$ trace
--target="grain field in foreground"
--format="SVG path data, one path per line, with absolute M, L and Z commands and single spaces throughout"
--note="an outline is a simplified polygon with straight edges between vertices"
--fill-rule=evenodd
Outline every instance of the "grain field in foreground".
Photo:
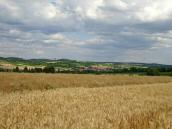
M 172 83 L 170 78 L 156 77 L 120 76 L 116 76 L 104 75 L 100 76 L 90 75 L 40 75 L 40 77 L 49 80 L 41 83 L 57 84 L 54 82 L 58 77 L 62 79 L 58 84 L 65 84 L 66 88 L 59 88 L 43 90 L 39 87 L 31 90 L 25 89 L 21 92 L 21 90 L 14 92 L 8 92 L 0 91 L 0 129 L 172 129 Z M 23 76 L 16 74 L 8 74 L 4 73 L 0 75 L 1 80 L 0 87 L 6 87 L 9 83 L 17 84 L 21 82 L 25 84 L 31 84 L 39 78 L 39 75 L 30 75 L 24 74 Z M 77 83 L 74 81 L 78 81 L 83 78 L 87 79 L 88 86 L 86 82 L 82 84 L 83 80 Z M 96 79 L 103 83 L 101 85 L 94 82 Z M 73 87 L 71 82 L 74 82 L 79 85 Z M 71 87 L 67 88 L 67 83 L 71 83 Z M 22 79 L 17 82 L 15 78 L 19 79 L 19 75 Z M 117 84 L 109 79 L 116 79 Z M 7 78 L 12 80 L 7 81 L 8 83 L 4 83 Z M 92 84 L 96 84 L 91 87 L 93 88 L 88 88 Z M 134 82 L 135 79 L 138 82 Z M 131 83 L 127 84 L 127 81 Z M 40 86 L 42 85 L 37 82 Z M 126 83 L 121 83 L 123 81 Z

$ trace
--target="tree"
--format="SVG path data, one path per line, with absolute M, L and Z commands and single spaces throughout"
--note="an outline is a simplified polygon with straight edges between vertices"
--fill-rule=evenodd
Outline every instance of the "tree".
M 29 72 L 28 68 L 26 66 L 23 70 L 23 72 Z
M 48 73 L 55 73 L 55 68 L 51 66 L 52 67 L 45 67 L 43 70 L 43 72 Z
M 0 72 L 4 72 L 5 70 L 2 68 L 0 68 Z
M 148 68 L 146 72 L 147 75 L 152 76 L 159 76 L 160 74 L 160 70 L 157 68 Z
M 36 68 L 33 70 L 37 73 L 39 73 L 43 72 L 42 68 Z
M 171 71 L 170 76 L 172 76 L 172 72 Z
M 15 72 L 20 72 L 20 70 L 18 66 L 14 69 L 12 70 Z
M 34 73 L 35 71 L 34 67 L 33 69 L 32 67 L 30 70 L 31 73 Z

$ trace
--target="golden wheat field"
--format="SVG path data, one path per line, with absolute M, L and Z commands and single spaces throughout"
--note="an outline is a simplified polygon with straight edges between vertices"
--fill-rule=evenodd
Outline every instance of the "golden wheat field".
M 172 77 L 153 77 L 139 76 L 117 75 L 89 75 L 55 74 L 32 74 L 0 73 L 0 129 L 172 129 Z

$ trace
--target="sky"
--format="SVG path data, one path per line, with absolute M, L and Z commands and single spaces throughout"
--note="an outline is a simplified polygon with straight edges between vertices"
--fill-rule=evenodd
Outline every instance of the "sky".
M 38 58 L 60 59 L 63 58 L 92 61 L 137 62 L 172 64 L 172 4 L 171 0 L 0 0 L 0 57 L 7 57 Z

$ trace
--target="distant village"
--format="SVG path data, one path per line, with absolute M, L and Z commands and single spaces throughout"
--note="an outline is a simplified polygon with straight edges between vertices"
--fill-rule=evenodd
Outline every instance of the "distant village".
M 114 69 L 112 67 L 106 66 L 91 66 L 89 67 L 80 67 L 80 71 L 112 71 Z

